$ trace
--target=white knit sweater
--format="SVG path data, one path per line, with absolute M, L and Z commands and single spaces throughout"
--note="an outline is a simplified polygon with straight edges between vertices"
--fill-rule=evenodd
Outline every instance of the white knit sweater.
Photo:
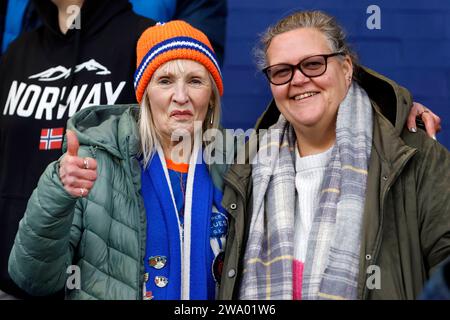
M 295 177 L 296 193 L 295 227 L 294 258 L 300 262 L 304 263 L 306 256 L 309 235 L 314 217 L 315 210 L 317 209 L 319 202 L 320 190 L 323 180 L 326 168 L 331 158 L 332 147 L 323 153 L 301 157 L 296 147 L 295 151 L 296 155 L 295 159 L 296 179 Z

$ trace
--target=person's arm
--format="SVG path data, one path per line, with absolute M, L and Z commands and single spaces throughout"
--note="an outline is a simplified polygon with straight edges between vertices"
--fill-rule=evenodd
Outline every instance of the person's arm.
M 173 20 L 184 20 L 205 33 L 210 40 L 221 66 L 223 65 L 226 34 L 226 22 L 228 11 L 226 0 L 178 0 L 175 13 Z
M 95 159 L 88 157 L 89 153 L 88 148 L 81 149 L 79 154 L 79 143 L 75 133 L 69 130 L 66 135 L 67 139 L 67 151 L 59 162 L 54 162 L 49 165 L 42 176 L 28 203 L 24 218 L 21 220 L 9 261 L 8 272 L 17 285 L 32 295 L 48 295 L 59 291 L 64 288 L 67 276 L 67 268 L 72 264 L 74 253 L 80 240 L 82 231 L 82 223 L 83 203 L 80 197 L 87 196 L 93 186 L 97 176 L 97 163 Z
M 434 141 L 426 141 L 426 150 L 420 150 L 418 156 L 420 157 L 418 160 L 420 166 L 417 171 L 417 178 L 418 212 L 423 258 L 424 256 L 425 266 L 431 275 L 445 259 L 450 256 L 450 154 L 445 147 Z
M 436 140 L 436 135 L 441 129 L 441 121 L 440 117 L 435 114 L 429 109 L 420 103 L 414 102 L 411 108 L 410 113 L 408 117 L 407 124 L 409 131 L 413 132 L 417 132 L 417 116 L 423 123 L 427 133 L 430 137 Z
M 20 222 L 14 245 L 10 254 L 8 270 L 11 277 L 17 285 L 30 294 L 38 296 L 50 295 L 63 289 L 68 275 L 66 271 L 68 266 L 72 264 L 74 250 L 78 244 L 81 233 L 81 203 L 65 191 L 58 174 L 59 168 L 58 162 L 54 162 L 48 166 L 41 178 L 28 203 L 24 217 Z

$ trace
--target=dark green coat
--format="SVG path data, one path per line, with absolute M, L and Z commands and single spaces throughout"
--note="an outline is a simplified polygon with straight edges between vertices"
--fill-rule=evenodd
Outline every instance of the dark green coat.
M 360 84 L 367 92 L 372 101 L 374 113 L 373 132 L 373 144 L 369 166 L 360 259 L 360 269 L 358 299 L 415 299 L 421 292 L 424 284 L 430 275 L 444 259 L 450 255 L 450 154 L 442 145 L 427 137 L 424 132 L 410 133 L 405 125 L 412 101 L 409 92 L 392 81 L 368 69 L 358 70 Z M 237 298 L 243 258 L 252 210 L 252 188 L 251 165 L 232 165 L 224 180 L 225 184 L 223 205 L 230 213 L 230 224 L 225 261 L 219 298 L 224 299 Z M 273 101 L 257 123 L 256 129 L 266 129 L 278 120 L 279 112 Z M 367 279 L 372 285 L 373 265 L 379 266 L 381 285 L 380 289 L 369 289 L 366 285 Z

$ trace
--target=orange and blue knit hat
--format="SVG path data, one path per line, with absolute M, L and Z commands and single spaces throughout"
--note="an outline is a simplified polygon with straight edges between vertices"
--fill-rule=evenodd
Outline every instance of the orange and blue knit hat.
M 137 69 L 134 76 L 134 85 L 137 101 L 140 103 L 153 74 L 160 66 L 169 61 L 177 59 L 186 59 L 195 61 L 201 64 L 209 71 L 213 78 L 221 96 L 223 93 L 223 85 L 221 72 L 213 49 L 207 37 L 204 33 L 185 22 L 180 20 L 177 20 L 165 23 L 160 23 L 145 30 L 139 39 L 137 45 Z

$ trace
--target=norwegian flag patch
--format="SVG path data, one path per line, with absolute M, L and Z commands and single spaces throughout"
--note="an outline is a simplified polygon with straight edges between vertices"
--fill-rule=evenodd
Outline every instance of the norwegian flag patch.
M 64 128 L 49 128 L 47 129 L 42 129 L 41 132 L 40 139 L 39 150 L 44 150 L 61 149 L 62 145 Z

